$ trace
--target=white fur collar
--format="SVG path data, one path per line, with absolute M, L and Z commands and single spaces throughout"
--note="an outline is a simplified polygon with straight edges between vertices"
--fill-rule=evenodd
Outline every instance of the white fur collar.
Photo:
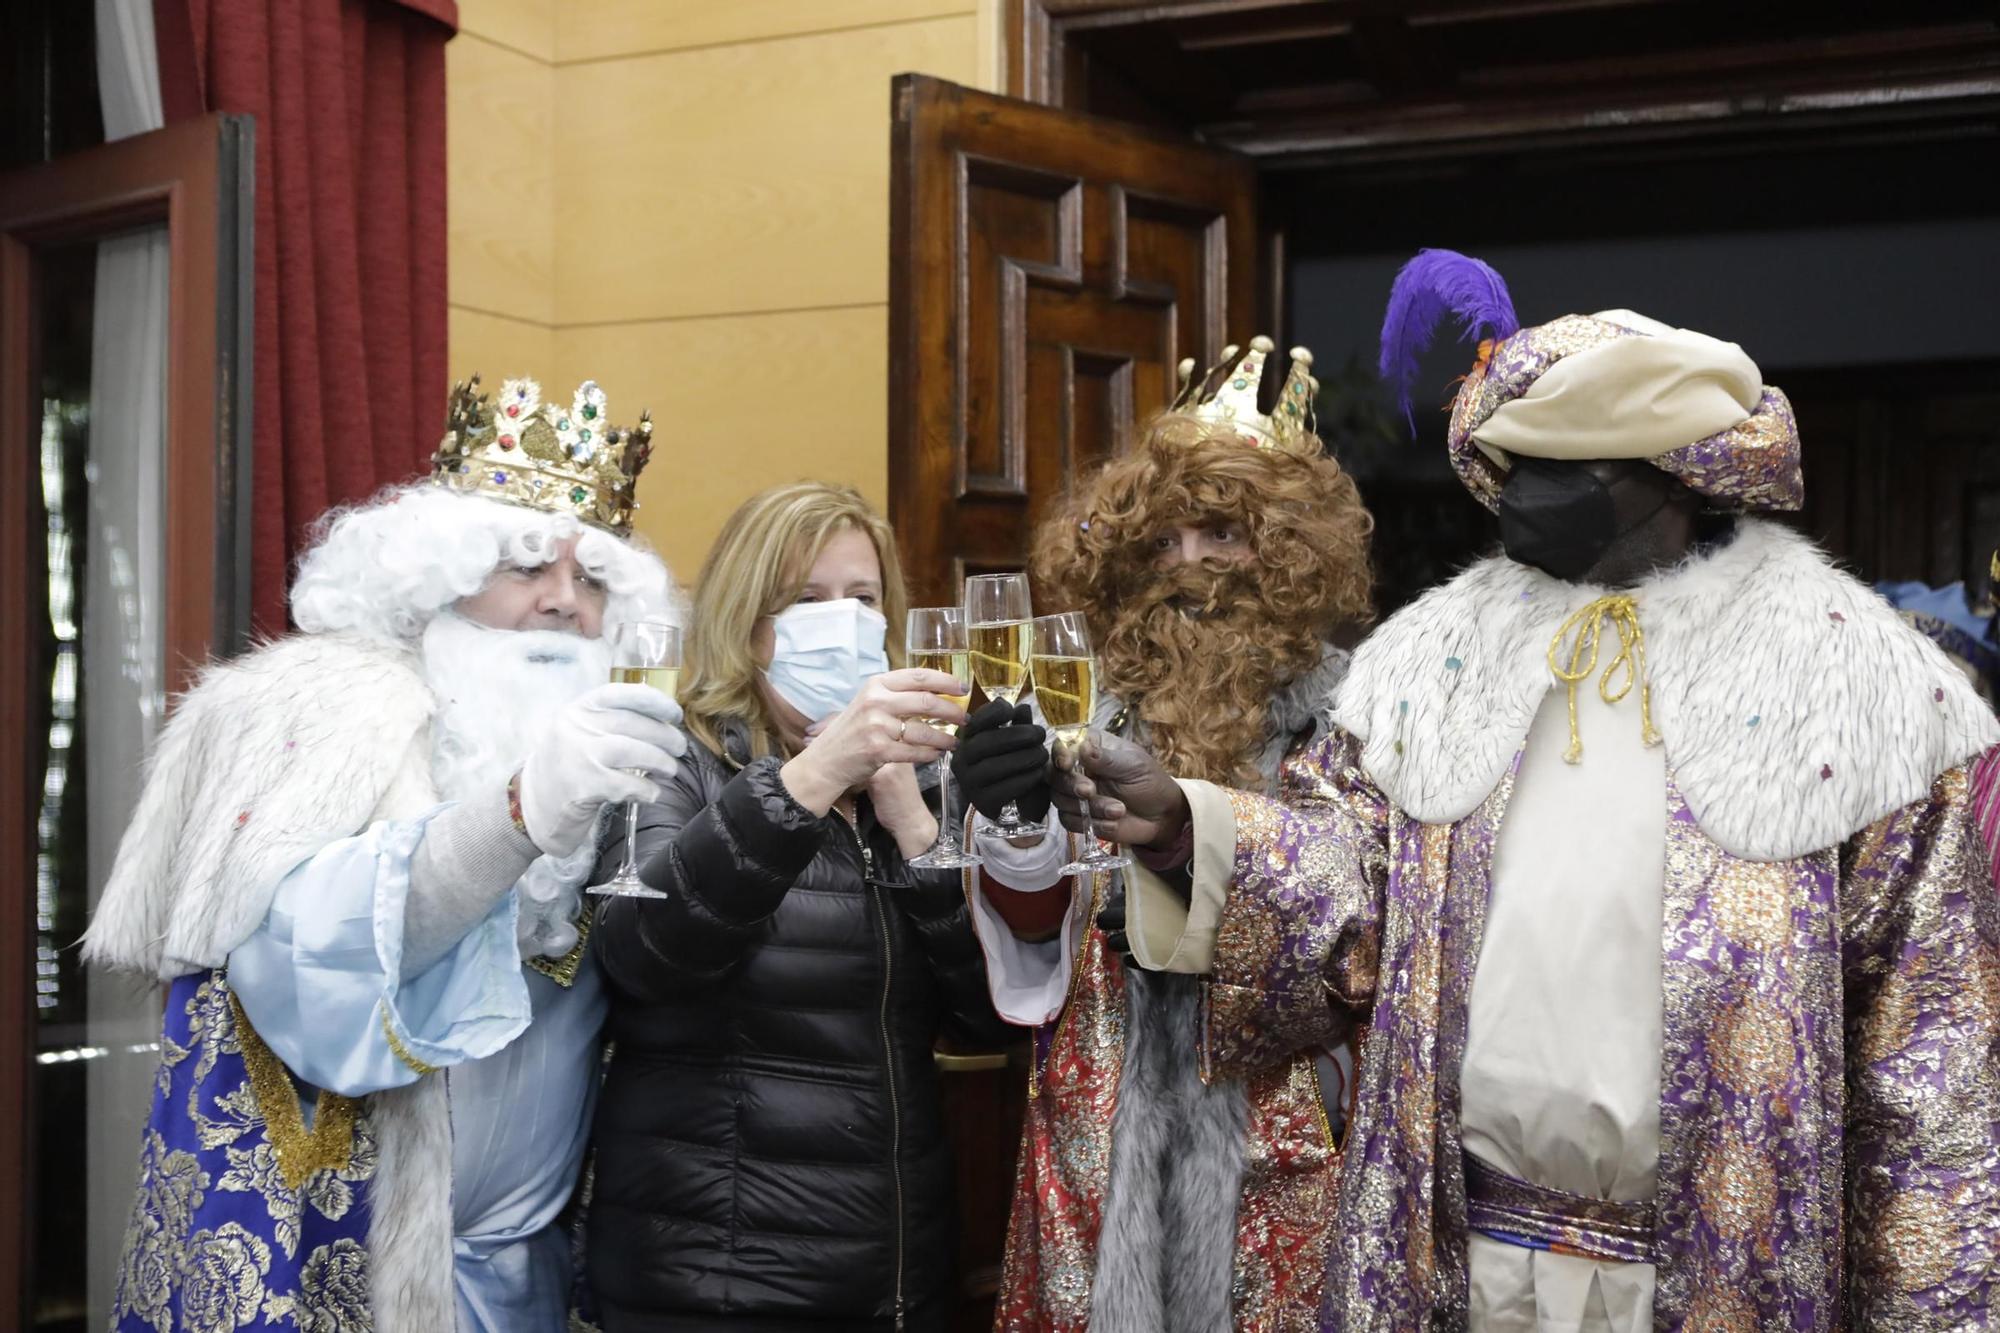
M 329 841 L 359 832 L 377 817 L 409 817 L 436 801 L 428 780 L 428 725 L 434 702 L 413 654 L 356 635 L 293 635 L 208 669 L 171 715 L 149 762 L 148 778 L 83 944 L 88 962 L 171 977 L 218 965 L 263 920 L 281 878 Z
M 1704 832 L 1727 851 L 1752 860 L 1784 860 L 1837 844 L 1870 823 L 1922 796 L 1938 774 L 2000 741 L 2000 724 L 1945 656 L 1864 585 L 1837 569 L 1807 540 L 1769 521 L 1745 518 L 1729 544 L 1664 571 L 1632 590 L 1644 631 L 1654 713 L 1674 780 Z M 1535 712 L 1554 682 L 1546 653 L 1564 618 L 1608 590 L 1563 582 L 1499 556 L 1480 562 L 1395 615 L 1359 648 L 1341 692 L 1336 721 L 1364 742 L 1363 767 L 1399 807 L 1423 822 L 1451 822 L 1469 815 L 1498 783 L 1524 742 Z M 1625 703 L 1638 727 L 1636 694 Z

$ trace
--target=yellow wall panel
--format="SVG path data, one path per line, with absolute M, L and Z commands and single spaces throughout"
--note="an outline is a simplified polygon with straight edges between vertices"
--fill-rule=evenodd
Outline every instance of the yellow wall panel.
M 448 117 L 447 134 L 449 294 L 452 304 L 547 324 L 554 323 L 554 227 L 551 180 L 555 155 L 551 116 L 555 70 L 464 31 L 447 45 Z
M 448 359 L 451 378 L 455 383 L 479 372 L 485 389 L 496 391 L 504 379 L 520 376 L 536 377 L 546 384 L 556 379 L 558 368 L 554 361 L 554 332 L 545 325 L 501 318 L 453 305 L 448 314 Z M 438 431 L 442 434 L 444 403 L 437 404 Z M 566 397 L 573 384 L 559 390 Z
M 970 83 L 978 61 L 977 20 L 964 16 L 564 67 L 557 69 L 556 248 L 557 325 L 875 303 L 886 301 L 891 77 L 909 69 Z
M 607 392 L 612 422 L 624 425 L 650 407 L 655 422 L 653 462 L 640 484 L 637 528 L 666 559 L 678 580 L 691 583 L 720 525 L 741 501 L 765 487 L 803 478 L 855 484 L 877 505 L 886 507 L 886 306 L 563 329 L 557 346 L 558 382 L 568 385 L 594 377 Z
M 460 34 L 473 34 L 548 63 L 556 60 L 557 0 L 458 0 Z
M 655 466 L 642 483 L 638 528 L 690 582 L 723 520 L 748 495 L 805 476 L 856 485 L 878 505 L 886 504 L 887 212 L 891 77 L 908 69 L 987 87 L 997 83 L 1000 0 L 461 0 L 461 36 L 448 47 L 451 305 L 449 362 L 454 379 L 478 369 L 493 389 L 507 376 L 532 373 L 561 395 L 585 377 L 601 381 L 619 423 L 651 406 L 658 424 Z
M 716 45 L 972 12 L 978 0 L 658 0 L 557 0 L 556 58 L 561 61 L 594 59 L 665 50 Z

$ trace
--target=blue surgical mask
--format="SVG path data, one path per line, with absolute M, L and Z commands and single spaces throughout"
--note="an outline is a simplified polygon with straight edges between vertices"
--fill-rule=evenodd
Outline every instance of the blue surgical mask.
M 812 723 L 839 712 L 854 699 L 866 679 L 890 670 L 885 648 L 887 623 L 882 614 L 854 599 L 796 604 L 774 617 L 775 650 L 765 675 L 773 689 Z

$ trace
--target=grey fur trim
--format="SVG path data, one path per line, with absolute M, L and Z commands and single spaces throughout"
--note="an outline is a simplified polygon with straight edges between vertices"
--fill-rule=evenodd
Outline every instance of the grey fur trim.
M 1200 977 L 1125 968 L 1126 1033 L 1091 1300 L 1093 1333 L 1228 1333 L 1232 1326 L 1237 1214 L 1246 1162 L 1248 1096 L 1239 1080 L 1204 1086 L 1199 1074 Z M 1328 644 L 1319 665 L 1284 688 L 1271 704 L 1269 744 L 1259 761 L 1271 784 L 1295 737 L 1304 729 L 1325 730 L 1351 655 Z M 1100 700 L 1095 725 L 1106 728 L 1124 705 L 1109 697 Z M 1144 744 L 1143 727 L 1134 718 L 1126 733 Z
M 1195 1060 L 1200 991 L 1198 977 L 1126 969 L 1127 1032 L 1124 1061 L 1112 1126 L 1110 1161 L 1091 1302 L 1093 1333 L 1225 1333 L 1231 1328 L 1236 1219 L 1244 1163 L 1248 1098 L 1238 1081 L 1203 1088 Z
M 1268 788 L 1276 790 L 1281 765 L 1302 731 L 1312 728 L 1308 743 L 1326 731 L 1337 703 L 1338 691 L 1350 668 L 1351 654 L 1331 645 L 1323 645 L 1323 658 L 1315 668 L 1286 685 L 1272 700 L 1268 721 L 1269 740 L 1259 759 L 1259 769 L 1265 774 Z
M 1274 696 L 1270 708 L 1270 720 L 1275 739 L 1288 741 L 1312 723 L 1328 721 L 1335 707 L 1338 689 L 1350 666 L 1352 654 L 1330 644 L 1322 645 L 1322 659 L 1314 668 L 1286 685 Z M 1276 773 L 1276 762 L 1266 766 L 1269 772 Z
M 367 1107 L 377 1138 L 379 1159 L 372 1186 L 368 1239 L 371 1305 L 376 1333 L 436 1333 L 456 1327 L 453 1242 L 452 1141 L 446 1075 L 427 1075 L 408 1086 L 370 1096 Z

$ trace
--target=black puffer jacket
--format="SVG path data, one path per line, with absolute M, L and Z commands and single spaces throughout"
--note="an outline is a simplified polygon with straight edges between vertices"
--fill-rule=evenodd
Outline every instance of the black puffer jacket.
M 645 877 L 666 899 L 608 899 L 592 935 L 612 995 L 608 1031 L 616 1045 L 596 1115 L 595 1191 L 588 1222 L 588 1278 L 605 1333 L 627 1330 L 895 1328 L 900 1305 L 906 1329 L 941 1328 L 956 1294 L 952 1166 L 943 1131 L 932 1047 L 941 1030 L 970 1041 L 1003 1041 L 957 872 L 913 872 L 861 802 L 859 833 L 838 815 L 817 818 L 789 798 L 772 758 L 737 768 L 695 742 L 661 803 L 643 810 L 637 840 Z

